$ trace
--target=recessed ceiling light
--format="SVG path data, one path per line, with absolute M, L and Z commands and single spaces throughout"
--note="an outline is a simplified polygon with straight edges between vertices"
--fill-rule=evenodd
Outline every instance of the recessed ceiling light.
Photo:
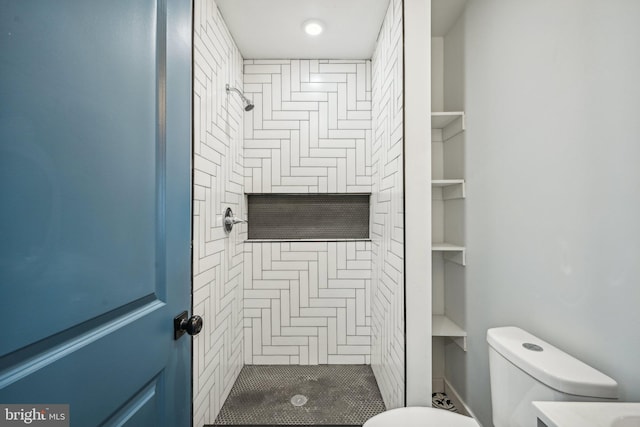
M 308 20 L 303 23 L 303 27 L 305 32 L 309 35 L 314 36 L 316 36 L 322 33 L 324 28 L 322 22 L 318 20 L 314 19 L 310 20 Z

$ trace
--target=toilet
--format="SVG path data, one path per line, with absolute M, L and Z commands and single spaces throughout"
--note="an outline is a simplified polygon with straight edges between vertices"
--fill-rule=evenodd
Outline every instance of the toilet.
M 546 342 L 517 327 L 501 327 L 487 330 L 487 341 L 489 345 L 489 359 L 493 422 L 494 427 L 535 427 L 537 423 L 532 401 L 610 401 L 618 398 L 618 386 L 616 381 Z M 425 407 L 408 407 L 389 410 L 372 417 L 362 427 L 435 427 L 439 426 L 456 427 L 479 427 L 478 423 L 472 418 L 444 410 Z

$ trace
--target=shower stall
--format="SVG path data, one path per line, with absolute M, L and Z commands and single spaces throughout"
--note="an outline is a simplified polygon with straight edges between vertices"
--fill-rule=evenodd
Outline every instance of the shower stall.
M 243 58 L 214 0 L 197 0 L 194 9 L 193 150 L 193 312 L 204 317 L 204 330 L 193 340 L 193 422 L 194 426 L 246 424 L 359 424 L 386 408 L 405 406 L 404 342 L 403 183 L 402 1 L 390 1 L 372 59 L 283 59 L 271 60 Z M 349 235 L 350 224 L 357 224 L 366 234 Z M 261 234 L 261 230 L 278 230 L 285 234 Z M 291 220 L 280 212 L 289 212 Z

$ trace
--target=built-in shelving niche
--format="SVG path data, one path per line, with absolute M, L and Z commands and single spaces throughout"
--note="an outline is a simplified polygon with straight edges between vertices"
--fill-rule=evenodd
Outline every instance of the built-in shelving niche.
M 467 296 L 466 264 L 474 261 L 467 256 L 465 225 L 467 189 L 473 196 L 473 188 L 468 186 L 465 163 L 466 159 L 466 140 L 467 112 L 463 111 L 465 107 L 464 44 L 464 21 L 461 17 L 467 4 L 467 0 L 431 0 L 431 7 L 431 156 L 432 160 L 431 167 L 432 261 L 432 391 L 437 392 L 446 392 L 456 404 L 462 414 L 466 406 L 456 398 L 457 394 L 453 388 L 466 380 L 460 372 L 461 354 L 467 351 L 466 312 Z M 447 378 L 447 374 L 456 371 L 455 377 Z
M 464 200 L 466 196 L 466 184 L 464 178 L 464 142 L 462 134 L 466 128 L 464 111 L 433 112 L 431 116 L 432 130 L 431 140 L 432 156 L 432 244 L 434 276 L 432 282 L 435 294 L 442 295 L 434 307 L 432 336 L 449 338 L 466 352 L 466 331 L 448 316 L 444 299 L 447 286 L 456 286 L 446 278 L 446 263 L 450 262 L 462 266 L 466 266 L 466 249 L 464 243 Z

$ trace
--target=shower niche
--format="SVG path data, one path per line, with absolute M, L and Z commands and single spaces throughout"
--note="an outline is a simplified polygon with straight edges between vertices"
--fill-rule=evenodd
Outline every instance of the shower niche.
M 465 205 L 466 201 L 465 142 L 466 119 L 464 108 L 463 20 L 458 18 L 462 15 L 466 4 L 465 0 L 455 1 L 434 0 L 432 4 L 431 77 L 431 173 L 432 198 L 431 202 L 432 218 L 432 365 L 433 392 L 444 392 L 452 399 L 457 408 L 463 412 L 464 408 L 454 386 L 461 380 L 459 372 L 463 372 L 462 366 L 467 348 L 467 335 L 465 327 L 466 299 L 466 276 Z

